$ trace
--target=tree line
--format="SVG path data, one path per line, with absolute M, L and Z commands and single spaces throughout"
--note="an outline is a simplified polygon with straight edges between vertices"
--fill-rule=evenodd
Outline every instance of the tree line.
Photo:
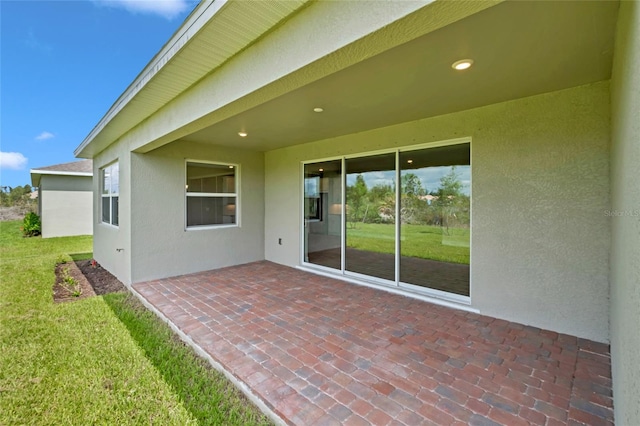
M 463 192 L 463 186 L 458 173 L 454 165 L 448 173 L 440 178 L 439 187 L 429 192 L 423 186 L 421 181 L 415 173 L 406 173 L 401 176 L 401 194 L 400 217 L 401 223 L 408 224 L 439 226 L 443 227 L 444 232 L 448 233 L 450 227 L 468 227 L 470 216 L 470 197 Z M 362 174 L 356 176 L 354 184 L 347 186 L 347 224 L 352 228 L 356 228 L 359 223 L 396 223 L 396 207 L 395 184 L 379 184 L 369 188 Z
M 0 197 L 0 205 L 4 207 L 18 206 L 19 207 L 28 207 L 35 206 L 36 200 L 31 198 L 32 188 L 28 183 L 27 185 L 14 187 L 6 186 L 1 186 Z

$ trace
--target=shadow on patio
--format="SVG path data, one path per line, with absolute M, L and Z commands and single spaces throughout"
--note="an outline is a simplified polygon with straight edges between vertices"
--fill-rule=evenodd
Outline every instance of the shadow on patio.
M 443 307 L 383 291 L 355 285 L 263 261 L 234 267 L 137 284 L 132 287 L 162 315 L 245 386 L 286 423 L 299 425 L 474 424 L 482 425 L 557 424 L 613 424 L 609 349 L 607 345 L 488 317 Z

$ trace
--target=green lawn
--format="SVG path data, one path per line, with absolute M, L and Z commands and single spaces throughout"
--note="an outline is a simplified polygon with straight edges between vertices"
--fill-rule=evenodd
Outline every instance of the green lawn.
M 91 251 L 92 241 L 90 237 L 47 238 L 22 238 L 19 230 L 20 222 L 0 222 L 0 424 L 102 424 L 106 425 L 147 424 L 176 425 L 203 424 L 269 424 L 268 420 L 227 381 L 172 336 L 168 328 L 139 304 L 136 299 L 125 293 L 106 295 L 63 304 L 54 304 L 52 300 L 55 262 Z
M 464 264 L 469 264 L 470 254 L 469 247 L 470 229 L 458 228 L 449 228 L 449 236 L 441 227 L 422 225 L 402 225 L 401 244 L 401 250 L 402 256 L 415 257 Z M 348 227 L 347 232 L 347 247 L 376 252 L 393 254 L 395 250 L 395 226 L 387 224 L 366 224 L 358 223 L 355 228 Z

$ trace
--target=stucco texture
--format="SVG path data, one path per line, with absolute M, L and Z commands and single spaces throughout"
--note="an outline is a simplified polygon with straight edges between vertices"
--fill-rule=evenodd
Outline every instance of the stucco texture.
M 301 162 L 464 137 L 472 137 L 472 233 L 471 256 L 471 305 L 484 314 L 608 343 L 608 253 L 610 241 L 610 226 L 603 212 L 609 208 L 609 82 L 602 82 L 584 86 L 374 130 L 267 152 L 265 158 L 266 176 L 265 257 L 269 260 L 293 266 L 300 264 L 300 188 Z
M 640 70 L 640 5 L 635 2 L 621 2 L 611 85 L 612 111 L 612 150 L 611 161 L 612 205 L 611 214 L 608 218 L 612 228 L 611 263 L 611 343 L 613 386 L 616 423 L 622 425 L 636 425 L 640 424 L 640 335 L 640 237 L 640 181 L 638 172 L 640 164 Z
M 39 208 L 42 224 L 42 234 L 43 238 L 92 234 L 92 176 L 43 175 L 40 180 L 39 203 Z
M 137 194 L 132 199 L 131 226 L 131 252 L 132 264 L 131 281 L 137 282 L 240 264 L 264 259 L 264 153 L 178 141 L 146 154 L 131 153 L 132 193 Z M 185 230 L 185 159 L 197 161 L 230 163 L 238 165 L 239 182 L 238 207 L 240 226 Z
M 112 145 L 93 159 L 93 213 L 94 232 L 93 247 L 93 254 L 95 259 L 106 269 L 114 275 L 122 282 L 127 285 L 131 284 L 131 258 L 130 254 L 131 244 L 130 230 L 131 226 L 130 220 L 131 212 L 131 190 L 130 186 L 131 176 L 131 165 L 129 148 L 125 143 Z M 117 160 L 119 164 L 119 223 L 117 227 L 101 222 L 101 195 L 100 170 Z

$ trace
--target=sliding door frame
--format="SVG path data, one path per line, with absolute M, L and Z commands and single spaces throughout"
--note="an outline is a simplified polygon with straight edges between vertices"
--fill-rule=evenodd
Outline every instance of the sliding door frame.
M 306 268 L 315 269 L 329 274 L 357 280 L 383 287 L 399 289 L 404 291 L 466 305 L 471 305 L 472 285 L 472 263 L 473 215 L 473 204 L 472 187 L 469 188 L 470 194 L 469 244 L 470 258 L 469 292 L 470 296 L 465 296 L 400 281 L 401 241 L 401 229 L 402 221 L 397 219 L 401 217 L 401 200 L 402 199 L 400 153 L 463 144 L 469 144 L 470 158 L 472 158 L 472 137 L 467 137 L 405 146 L 394 148 L 321 158 L 301 162 L 300 196 L 302 206 L 300 210 L 302 219 L 300 243 L 300 264 Z M 346 160 L 386 154 L 395 154 L 395 177 L 396 181 L 395 196 L 395 256 L 395 282 L 380 278 L 349 271 L 345 269 L 346 257 Z M 305 186 L 304 188 L 305 165 L 325 162 L 341 160 L 341 225 L 340 270 L 316 264 L 306 261 L 305 229 L 307 225 L 304 210 Z M 471 160 L 469 165 L 473 174 Z

